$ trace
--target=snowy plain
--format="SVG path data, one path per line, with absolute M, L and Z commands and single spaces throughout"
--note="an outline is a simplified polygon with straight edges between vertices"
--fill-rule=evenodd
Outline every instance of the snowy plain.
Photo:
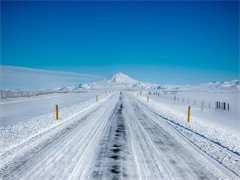
M 195 117 L 201 118 L 201 121 L 205 121 L 205 123 L 214 123 L 216 126 L 221 127 L 230 131 L 234 131 L 239 132 L 240 122 L 239 118 L 240 116 L 240 91 L 185 91 L 187 92 L 181 91 L 176 93 L 176 94 L 166 93 L 162 91 L 158 91 L 154 96 L 153 92 L 150 94 L 148 93 L 152 91 L 146 91 L 141 94 L 146 98 L 148 96 L 153 100 L 160 103 L 164 104 L 164 106 L 169 108 L 173 111 L 180 112 L 178 113 L 186 114 L 188 106 L 191 106 L 192 111 L 191 112 L 192 116 Z M 229 105 L 229 111 L 227 110 L 216 109 L 216 101 L 225 102 Z M 136 92 L 136 96 L 140 94 L 140 92 Z M 202 107 L 203 104 L 203 109 Z
M 0 126 L 11 124 L 18 122 L 23 121 L 30 118 L 48 113 L 49 113 L 55 110 L 55 106 L 56 104 L 60 107 L 58 108 L 63 108 L 74 104 L 83 102 L 89 99 L 94 99 L 96 95 L 101 96 L 105 96 L 104 92 L 98 92 L 92 91 L 94 92 L 82 93 L 72 93 L 60 94 L 58 93 L 46 95 L 36 96 L 26 98 L 14 98 L 3 100 L 0 101 L 0 120 L 1 118 Z

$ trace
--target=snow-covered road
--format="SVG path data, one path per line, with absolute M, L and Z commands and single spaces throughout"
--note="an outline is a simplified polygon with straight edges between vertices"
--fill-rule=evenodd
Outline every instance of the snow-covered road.
M 12 149 L 1 154 L 0 173 L 0 177 L 4 179 L 110 179 L 239 179 L 239 176 L 233 173 L 199 149 L 187 140 L 159 116 L 150 111 L 144 104 L 140 102 L 132 95 L 126 92 L 113 94 L 109 100 L 86 110 L 73 118 L 52 128 L 17 146 Z

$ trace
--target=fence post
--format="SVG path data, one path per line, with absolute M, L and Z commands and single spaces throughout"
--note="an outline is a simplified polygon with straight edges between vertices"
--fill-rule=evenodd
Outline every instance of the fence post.
M 147 102 L 149 102 L 149 95 L 147 98 Z
M 191 106 L 189 106 L 188 109 L 188 123 L 190 123 L 190 116 L 191 110 Z
M 98 102 L 98 95 L 96 95 L 96 102 Z
M 56 120 L 58 120 L 58 105 L 56 105 Z

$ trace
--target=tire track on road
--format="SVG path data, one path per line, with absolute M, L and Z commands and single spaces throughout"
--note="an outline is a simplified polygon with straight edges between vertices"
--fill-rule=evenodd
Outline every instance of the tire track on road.
M 125 120 L 123 116 L 124 103 L 123 98 L 124 100 L 124 96 L 121 92 L 119 99 L 114 111 L 109 120 L 106 131 L 105 130 L 104 136 L 100 144 L 98 151 L 97 161 L 93 171 L 91 178 L 96 179 L 124 179 L 128 178 L 129 174 L 126 168 L 128 165 L 125 163 L 129 163 L 128 158 L 129 154 L 128 150 L 127 129 L 126 130 Z

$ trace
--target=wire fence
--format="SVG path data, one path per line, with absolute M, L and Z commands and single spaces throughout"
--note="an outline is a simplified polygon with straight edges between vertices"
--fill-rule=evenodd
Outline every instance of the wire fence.
M 188 98 L 184 96 L 178 95 L 177 92 L 159 93 L 161 92 L 148 92 L 148 95 L 153 96 L 155 96 L 159 98 L 163 101 L 175 104 L 192 106 L 201 108 L 202 111 L 207 108 L 210 109 L 218 109 L 228 111 L 230 111 L 231 105 L 230 107 L 230 103 L 224 101 L 220 101 L 208 100 L 210 101 L 204 100 L 195 99 L 192 97 Z
M 3 99 L 11 98 L 22 97 L 30 97 L 34 96 L 45 95 L 54 93 L 54 91 L 32 91 L 16 90 L 0 90 L 0 98 Z

